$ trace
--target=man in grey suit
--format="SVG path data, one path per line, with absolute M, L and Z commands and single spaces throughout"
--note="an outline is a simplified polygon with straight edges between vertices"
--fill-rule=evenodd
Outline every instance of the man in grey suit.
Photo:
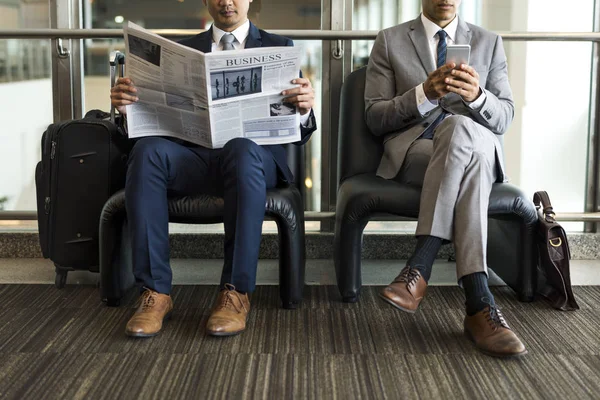
M 377 37 L 368 63 L 365 93 L 367 123 L 373 134 L 384 137 L 384 153 L 377 172 L 380 177 L 422 187 L 415 251 L 396 279 L 381 292 L 381 297 L 398 309 L 414 313 L 425 294 L 434 259 L 444 241 L 455 243 L 458 282 L 465 289 L 466 301 L 465 333 L 481 351 L 489 355 L 504 357 L 525 355 L 527 350 L 506 323 L 489 289 L 486 260 L 487 230 L 487 212 L 491 187 L 494 182 L 506 180 L 501 146 L 497 136 L 504 133 L 513 119 L 514 105 L 508 79 L 506 58 L 501 38 L 497 35 L 461 20 L 456 13 L 461 0 L 422 0 L 423 13 L 415 20 L 381 31 Z M 446 62 L 447 47 L 451 44 L 471 44 L 470 65 Z

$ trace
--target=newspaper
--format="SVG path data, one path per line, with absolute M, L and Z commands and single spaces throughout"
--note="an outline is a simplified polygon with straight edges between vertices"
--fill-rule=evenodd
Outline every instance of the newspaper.
M 294 87 L 291 81 L 299 76 L 300 66 L 300 49 L 292 47 L 272 47 L 204 53 L 161 37 L 130 22 L 124 30 L 126 49 L 126 75 L 132 79 L 137 89 L 138 102 L 127 106 L 127 120 L 129 137 L 160 136 L 171 136 L 209 148 L 222 148 L 231 138 L 244 137 L 263 145 L 290 143 L 301 140 L 299 112 L 293 105 L 283 101 L 282 91 Z

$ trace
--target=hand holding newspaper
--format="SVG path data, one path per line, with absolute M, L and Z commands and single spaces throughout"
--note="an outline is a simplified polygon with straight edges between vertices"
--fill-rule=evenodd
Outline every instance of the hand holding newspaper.
M 231 139 L 242 136 L 262 145 L 279 144 L 295 142 L 301 139 L 299 113 L 294 106 L 284 102 L 281 92 L 294 86 L 291 81 L 299 76 L 300 64 L 300 49 L 292 47 L 272 47 L 204 53 L 163 38 L 130 22 L 124 29 L 126 49 L 126 75 L 132 79 L 137 89 L 138 102 L 127 106 L 127 118 L 129 137 L 160 136 L 171 136 L 210 148 L 221 148 Z

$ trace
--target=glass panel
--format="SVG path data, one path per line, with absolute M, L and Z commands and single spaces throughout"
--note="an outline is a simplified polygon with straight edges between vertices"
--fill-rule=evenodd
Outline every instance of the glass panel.
M 193 1 L 131 0 L 126 2 L 113 0 L 84 0 L 84 25 L 89 28 L 120 28 L 123 21 L 130 20 L 149 29 L 207 29 L 213 21 L 201 1 Z M 307 0 L 300 2 L 289 0 L 255 0 L 250 4 L 249 17 L 256 25 L 265 30 L 286 29 L 319 29 L 321 24 L 321 7 L 320 0 Z M 85 41 L 85 86 L 84 111 L 96 108 L 108 110 L 110 100 L 108 96 L 109 78 L 108 56 L 112 50 L 124 50 L 123 39 L 91 39 Z M 313 134 L 311 141 L 305 146 L 306 158 L 306 192 L 305 207 L 310 210 L 318 210 L 320 205 L 320 130 Z M 321 51 L 322 45 L 320 40 L 311 41 L 297 40 L 294 45 L 303 48 L 302 74 L 310 79 L 315 89 L 317 102 L 314 109 L 317 119 L 317 125 L 320 126 L 320 109 L 322 65 L 321 60 Z M 265 228 L 276 230 L 275 224 L 266 223 Z M 318 222 L 306 225 L 314 225 L 318 230 Z
M 591 78 L 592 44 L 571 42 L 530 42 L 504 41 L 508 61 L 509 75 L 515 101 L 515 118 L 504 138 L 506 165 L 512 183 L 519 186 L 530 198 L 536 190 L 548 190 L 556 212 L 583 212 L 585 203 L 589 107 Z M 535 0 L 516 2 L 510 0 L 462 1 L 458 14 L 465 20 L 496 32 L 593 32 L 594 0 L 579 0 L 576 7 L 564 7 L 564 2 Z M 386 0 L 354 0 L 354 29 L 368 29 L 377 30 L 414 19 L 420 12 L 421 2 L 417 0 L 398 2 Z M 367 64 L 373 41 L 355 41 L 353 48 L 354 69 Z M 557 94 L 559 89 L 549 82 L 556 82 L 557 70 L 567 63 L 569 68 L 568 96 Z M 369 224 L 368 229 L 380 230 L 385 228 L 403 230 L 407 227 L 406 223 L 385 222 Z M 558 160 L 568 160 L 550 174 L 542 173 L 542 165 L 552 165 Z M 564 223 L 567 230 L 582 230 L 583 223 Z M 560 110 L 560 118 L 549 117 L 554 110 Z M 382 8 L 391 12 L 380 13 Z
M 0 176 L 0 210 L 8 210 L 31 211 L 36 209 L 34 174 L 36 163 L 41 159 L 40 139 L 43 132 L 53 118 L 52 99 L 50 41 L 38 39 L 23 40 L 16 39 L 0 39 L 0 117 L 4 127 L 0 131 L 0 168 L 3 172 Z M 48 28 L 49 12 L 48 2 L 26 2 L 11 1 L 0 4 L 0 26 L 4 29 Z M 10 222 L 2 222 L 2 227 Z
M 513 183 L 519 186 L 531 197 L 536 190 L 545 190 L 549 193 L 555 212 L 584 212 L 585 205 L 590 103 L 592 44 L 588 42 L 505 42 L 511 83 L 515 100 L 515 118 L 505 137 L 505 155 L 509 175 Z M 526 12 L 510 22 L 499 23 L 499 18 L 489 18 L 489 24 L 498 30 L 542 32 L 589 32 L 593 31 L 594 0 L 578 0 L 576 8 L 564 7 L 557 1 L 546 2 L 530 0 Z M 555 81 L 557 69 L 561 69 L 561 65 L 568 65 L 569 73 L 568 88 L 562 89 L 548 83 Z M 564 228 L 571 231 L 581 231 L 584 223 L 563 223 Z M 503 8 L 498 6 L 489 8 L 485 15 L 501 15 Z M 555 165 L 558 161 L 561 167 L 551 168 L 552 173 L 544 173 L 545 166 Z M 559 14 L 550 10 L 561 9 Z M 509 12 L 505 9 L 504 14 L 508 16 Z

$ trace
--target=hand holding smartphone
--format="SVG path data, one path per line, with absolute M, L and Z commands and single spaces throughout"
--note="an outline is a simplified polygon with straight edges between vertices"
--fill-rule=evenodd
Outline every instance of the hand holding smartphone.
M 468 65 L 470 60 L 470 52 L 471 46 L 467 44 L 465 45 L 448 45 L 446 49 L 446 64 L 455 63 L 455 69 L 451 71 L 444 67 L 439 68 L 430 75 L 424 84 L 423 87 L 425 94 L 429 100 L 437 100 L 452 91 L 447 87 L 451 84 L 446 80 L 450 78 L 454 80 L 466 81 L 460 77 L 461 73 L 458 72 L 462 63 Z M 463 74 L 468 72 L 462 71 Z

